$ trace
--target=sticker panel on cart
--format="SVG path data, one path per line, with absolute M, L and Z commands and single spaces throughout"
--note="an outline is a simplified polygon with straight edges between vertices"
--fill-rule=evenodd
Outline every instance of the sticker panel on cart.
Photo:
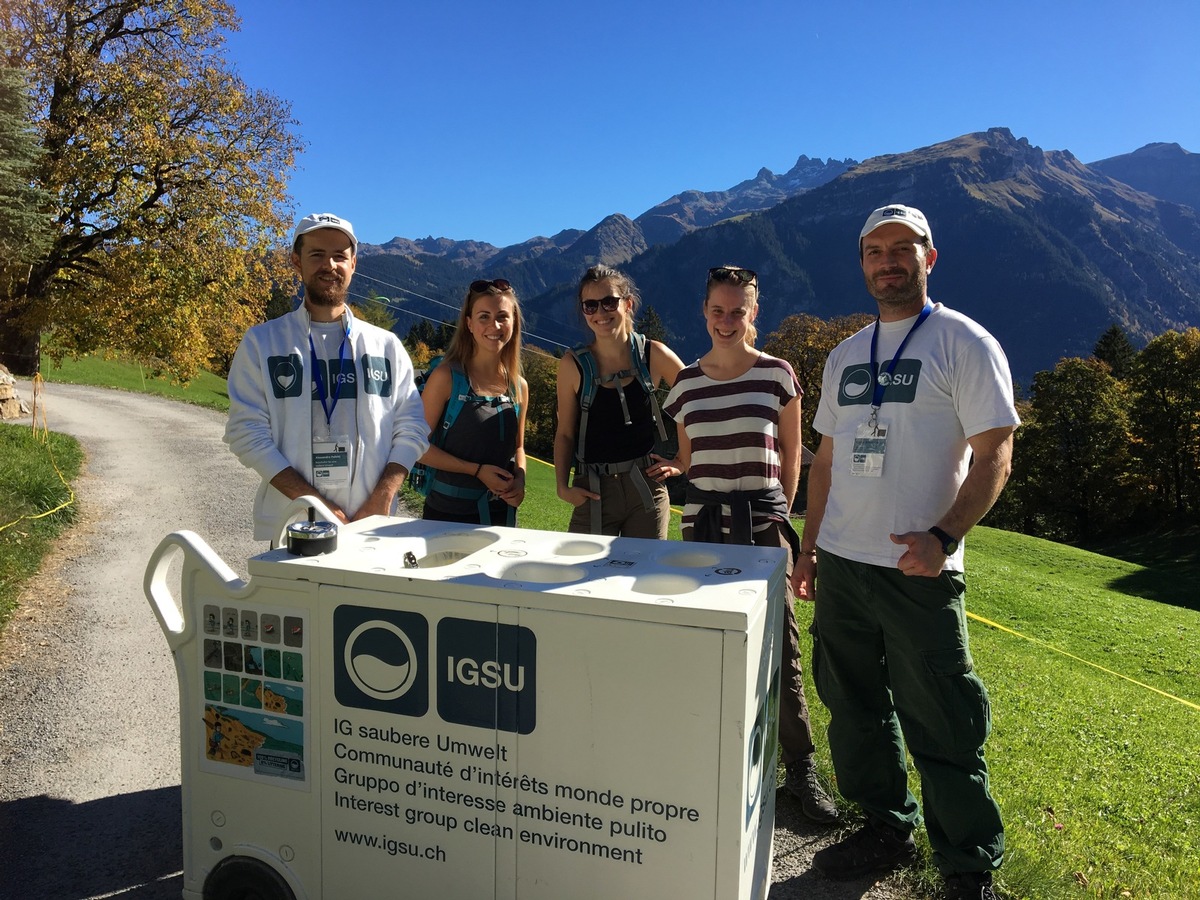
M 309 743 L 309 718 L 306 700 L 309 648 L 307 617 L 303 611 L 273 607 L 245 607 L 204 604 L 201 621 L 204 634 L 201 643 L 203 746 L 198 750 L 202 770 L 279 785 L 308 788 L 310 770 L 306 762 Z

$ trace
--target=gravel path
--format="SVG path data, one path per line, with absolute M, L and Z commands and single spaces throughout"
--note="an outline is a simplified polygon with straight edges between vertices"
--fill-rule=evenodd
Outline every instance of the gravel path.
M 253 540 L 249 512 L 258 477 L 239 465 L 221 441 L 224 414 L 148 396 L 71 385 L 49 384 L 42 399 L 49 428 L 76 436 L 86 449 L 88 463 L 76 486 L 81 513 L 79 524 L 66 535 L 31 586 L 0 642 L 0 900 L 19 897 L 58 900 L 117 897 L 156 900 L 179 897 L 182 889 L 181 818 L 176 674 L 166 644 L 142 591 L 142 576 L 152 551 L 167 533 L 194 530 L 243 578 L 246 559 L 266 548 Z M 808 826 L 789 797 L 779 794 L 771 900 L 893 900 L 907 895 L 894 884 L 859 881 L 831 884 L 809 869 L 812 853 L 830 840 L 830 832 Z M 30 398 L 29 383 L 18 384 L 22 397 Z

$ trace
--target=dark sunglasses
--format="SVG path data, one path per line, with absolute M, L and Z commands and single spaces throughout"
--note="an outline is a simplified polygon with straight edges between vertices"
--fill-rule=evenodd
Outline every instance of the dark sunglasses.
M 589 316 L 597 313 L 598 309 L 602 306 L 606 312 L 613 312 L 618 309 L 623 298 L 615 296 L 609 296 L 599 299 L 581 300 L 581 306 L 584 313 Z
M 494 289 L 500 292 L 509 292 L 512 288 L 510 282 L 504 279 L 496 279 L 494 280 L 476 280 L 470 284 L 470 290 L 471 294 L 488 292 L 489 290 Z
M 712 267 L 708 273 L 708 280 L 720 282 L 736 282 L 742 285 L 747 285 L 757 281 L 757 273 L 751 269 L 729 266 Z

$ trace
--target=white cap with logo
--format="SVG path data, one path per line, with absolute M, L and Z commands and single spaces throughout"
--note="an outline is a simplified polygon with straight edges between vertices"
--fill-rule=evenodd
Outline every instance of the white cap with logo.
M 894 204 L 879 208 L 873 211 L 868 218 L 860 233 L 860 247 L 862 239 L 881 226 L 895 222 L 906 226 L 919 236 L 927 238 L 932 246 L 933 241 L 931 229 L 925 216 L 919 209 L 902 205 Z
M 355 251 L 357 247 L 357 240 L 350 222 L 338 216 L 326 213 L 308 215 L 297 223 L 294 234 L 293 243 L 306 233 L 324 228 L 333 228 L 341 231 L 348 236 Z

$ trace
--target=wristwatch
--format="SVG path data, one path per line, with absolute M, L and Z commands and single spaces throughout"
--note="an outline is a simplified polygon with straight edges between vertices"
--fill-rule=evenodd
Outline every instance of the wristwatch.
M 943 553 L 948 557 L 955 554 L 959 546 L 959 539 L 953 537 L 945 531 L 937 526 L 933 526 L 927 530 L 932 534 L 940 541 Z

